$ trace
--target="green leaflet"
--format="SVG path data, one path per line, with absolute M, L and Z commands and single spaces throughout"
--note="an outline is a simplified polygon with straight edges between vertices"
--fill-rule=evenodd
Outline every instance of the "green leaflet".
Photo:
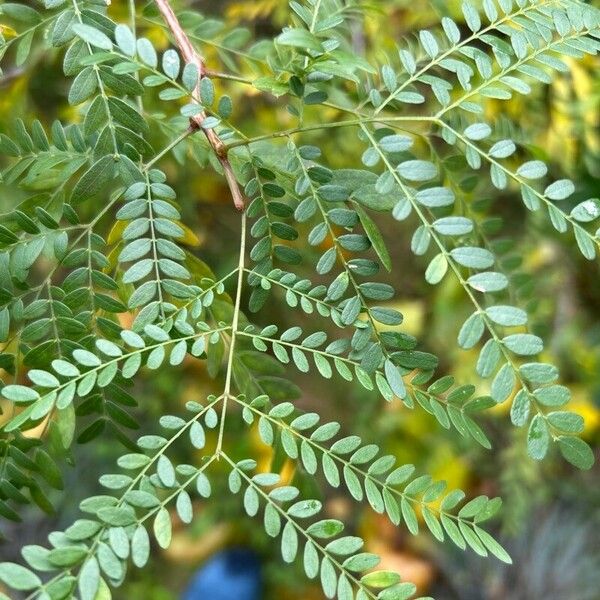
M 71 201 L 75 204 L 79 203 L 85 200 L 89 200 L 96 196 L 103 191 L 103 187 L 112 180 L 115 170 L 115 159 L 110 156 L 103 156 L 90 167 L 81 177 L 73 189 L 71 196 Z
M 92 46 L 105 50 L 112 50 L 112 43 L 106 34 L 94 27 L 82 23 L 73 25 L 72 29 L 76 35 Z
M 356 206 L 356 210 L 367 235 L 373 247 L 382 263 L 387 270 L 391 272 L 392 265 L 391 258 L 387 249 L 383 238 L 380 231 L 377 226 L 362 207 L 357 204 Z
M 322 48 L 321 44 L 316 37 L 304 29 L 298 28 L 292 28 L 285 31 L 277 37 L 277 41 L 280 45 L 289 46 L 321 52 Z

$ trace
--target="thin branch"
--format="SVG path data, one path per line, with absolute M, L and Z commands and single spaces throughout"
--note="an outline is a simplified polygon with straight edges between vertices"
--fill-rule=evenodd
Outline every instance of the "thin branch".
M 234 352 L 236 343 L 236 336 L 240 333 L 238 329 L 245 262 L 246 242 L 246 234 L 247 216 L 243 212 L 241 220 L 240 247 L 239 254 L 238 273 L 236 293 L 231 329 L 231 338 L 227 363 L 227 367 L 223 397 L 224 397 L 216 452 L 220 457 L 223 440 L 226 413 L 228 400 L 231 395 L 231 386 L 233 371 Z
M 434 122 L 435 118 L 426 116 L 398 116 L 392 117 L 388 116 L 374 117 L 357 113 L 361 118 L 313 124 L 274 132 L 258 136 L 244 140 L 238 140 L 228 143 L 226 147 L 228 150 L 235 147 L 244 146 L 260 141 L 292 136 L 292 134 L 335 128 L 358 126 L 367 122 L 383 123 L 394 122 Z
M 201 129 L 204 133 L 222 167 L 235 207 L 242 212 L 245 207 L 245 202 L 227 156 L 227 148 L 214 130 L 202 127 L 207 115 L 203 111 L 190 118 L 192 129 Z M 207 74 L 203 59 L 195 49 L 180 24 L 170 5 L 168 0 L 155 0 L 158 8 L 164 20 L 174 36 L 177 45 L 185 61 L 197 65 L 200 78 Z M 197 94 L 199 98 L 199 88 Z

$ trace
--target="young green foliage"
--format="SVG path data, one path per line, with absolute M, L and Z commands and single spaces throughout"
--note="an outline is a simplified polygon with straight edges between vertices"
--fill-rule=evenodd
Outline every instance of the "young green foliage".
M 297 464 L 298 469 L 368 505 L 414 535 L 420 531 L 419 516 L 435 539 L 510 563 L 509 555 L 481 525 L 500 508 L 500 500 L 479 496 L 463 503 L 465 494 L 416 471 L 357 435 L 339 436 L 340 425 L 293 407 L 302 390 L 285 376 L 284 364 L 325 379 L 338 378 L 374 393 L 369 396 L 431 413 L 440 425 L 489 450 L 492 444 L 477 421 L 480 412 L 508 401 L 513 425 L 527 429 L 527 453 L 541 461 L 554 444 L 566 460 L 582 469 L 592 468 L 593 452 L 580 437 L 584 419 L 565 408 L 571 398 L 540 337 L 529 330 L 530 314 L 514 298 L 519 279 L 504 259 L 505 251 L 468 200 L 452 166 L 458 154 L 463 170 L 548 218 L 558 233 L 571 233 L 581 254 L 592 262 L 600 249 L 600 202 L 592 197 L 570 202 L 577 189 L 571 179 L 548 180 L 549 167 L 522 144 L 497 133 L 497 123 L 486 122 L 486 99 L 505 100 L 551 82 L 556 72 L 569 71 L 564 58 L 577 59 L 600 51 L 600 11 L 575 0 L 490 0 L 463 4 L 461 24 L 445 16 L 438 27 L 417 32 L 381 65 L 352 51 L 347 24 L 358 6 L 340 8 L 335 0 L 291 1 L 288 26 L 273 39 L 245 47 L 226 26 L 211 31 L 202 15 L 187 11 L 183 29 L 164 0 L 131 14 L 128 24 L 115 22 L 113 7 L 95 0 L 46 0 L 43 6 L 5 2 L 0 17 L 15 29 L 12 38 L 0 37 L 0 55 L 6 68 L 38 69 L 32 49 L 60 54 L 72 123 L 15 120 L 0 138 L 3 185 L 22 191 L 0 225 L 0 365 L 5 373 L 1 393 L 9 408 L 0 428 L 0 517 L 16 521 L 27 502 L 51 512 L 47 488 L 63 489 L 61 467 L 75 440 L 86 444 L 102 434 L 115 435 L 125 446 L 117 473 L 98 474 L 104 494 L 85 499 L 80 506 L 83 516 L 63 532 L 49 535 L 48 546 L 24 546 L 23 564 L 0 563 L 0 581 L 30 598 L 95 598 L 122 583 L 131 564 L 142 568 L 149 559 L 151 535 L 162 549 L 170 545 L 172 508 L 185 524 L 193 520 L 192 494 L 210 498 L 212 469 L 220 458 L 228 469 L 228 486 L 251 518 L 261 513 L 266 534 L 280 540 L 283 561 L 301 561 L 308 578 L 319 578 L 326 598 L 399 600 L 414 596 L 415 586 L 394 572 L 374 570 L 380 558 L 364 550 L 362 538 L 342 534 L 345 525 L 324 515 L 320 499 L 302 498 L 298 486 L 282 484 L 277 473 L 257 472 L 253 457 L 237 457 L 227 429 L 239 413 L 265 444 Z M 381 277 L 385 270 L 401 289 L 403 257 L 390 253 L 380 223 L 411 232 L 410 251 L 426 260 L 424 279 L 433 286 L 452 277 L 471 308 L 463 323 L 454 324 L 458 347 L 477 350 L 472 382 L 458 384 L 452 376 L 435 373 L 440 359 L 402 329 L 403 315 L 389 304 L 398 291 Z M 171 155 L 187 170 L 193 161 L 224 176 L 234 201 L 244 192 L 237 267 L 220 279 L 191 251 L 184 211 L 160 164 Z M 204 360 L 212 378 L 222 377 L 221 393 L 188 405 L 182 414 L 161 416 L 157 428 L 132 441 L 127 431 L 139 426 L 132 380 L 181 365 L 186 360 Z M 295 126 L 250 137 L 235 126 L 235 107 L 223 88 L 241 85 L 286 108 Z M 316 145 L 315 135 L 342 128 L 354 131 L 363 164 L 343 164 Z M 271 301 L 314 316 L 314 327 L 258 325 Z M 174 44 L 162 52 L 144 34 L 145 27 L 162 27 Z M 194 464 L 177 463 L 171 447 L 179 440 L 197 451 Z M 222 65 L 204 65 L 203 45 L 217 48 Z M 306 266 L 315 271 L 316 284 L 306 277 Z M 24 435 L 40 426 L 40 439 Z M 161 115 L 148 108 L 158 102 Z

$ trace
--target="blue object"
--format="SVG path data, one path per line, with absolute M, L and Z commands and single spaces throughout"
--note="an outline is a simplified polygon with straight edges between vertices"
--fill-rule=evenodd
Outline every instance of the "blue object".
M 198 570 L 187 589 L 182 596 L 182 600 L 260 600 L 261 592 L 261 567 L 259 559 L 256 553 L 248 549 L 242 548 L 233 548 L 221 552 L 215 555 Z

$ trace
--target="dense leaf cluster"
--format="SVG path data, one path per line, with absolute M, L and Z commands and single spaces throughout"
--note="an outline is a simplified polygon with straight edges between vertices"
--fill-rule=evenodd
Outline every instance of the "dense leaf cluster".
M 357 5 L 340 9 L 334 0 L 290 2 L 290 26 L 274 39 L 246 45 L 246 35 L 194 12 L 181 13 L 181 32 L 163 22 L 165 0 L 129 16 L 137 28 L 164 26 L 176 46 L 162 52 L 130 25 L 113 22 L 110 7 L 98 0 L 45 0 L 43 9 L 17 3 L 2 3 L 0 17 L 13 25 L 14 36 L 0 39 L 3 62 L 27 69 L 33 47 L 50 47 L 61 55 L 73 123 L 14 122 L 10 133 L 0 135 L 3 185 L 21 188 L 23 197 L 0 224 L 0 365 L 6 374 L 1 392 L 7 409 L 0 432 L 0 516 L 18 521 L 20 506 L 32 502 L 49 511 L 46 487 L 62 488 L 60 465 L 75 439 L 83 444 L 112 431 L 126 447 L 117 472 L 99 476 L 106 493 L 82 501 L 83 516 L 64 531 L 50 534 L 47 547 L 27 546 L 21 550 L 25 564 L 1 563 L 0 580 L 31 598 L 92 598 L 123 581 L 129 565 L 144 567 L 150 554 L 150 531 L 162 549 L 171 541 L 171 506 L 185 524 L 193 519 L 191 493 L 211 497 L 210 469 L 218 460 L 229 468 L 229 488 L 252 518 L 262 511 L 266 534 L 280 538 L 283 561 L 302 560 L 307 577 L 319 578 L 327 598 L 401 600 L 413 596 L 416 587 L 389 571 L 376 570 L 378 557 L 364 550 L 362 538 L 343 534 L 344 524 L 323 515 L 321 500 L 300 497 L 300 490 L 229 450 L 227 424 L 241 412 L 244 422 L 303 471 L 336 488 L 343 484 L 351 497 L 417 534 L 420 517 L 435 539 L 511 562 L 506 552 L 481 525 L 499 509 L 501 501 L 481 496 L 465 502 L 462 490 L 451 490 L 354 435 L 340 435 L 340 425 L 293 407 L 300 388 L 286 378 L 282 364 L 319 377 L 354 381 L 377 397 L 432 414 L 441 425 L 490 449 L 490 441 L 476 420 L 479 412 L 508 401 L 513 425 L 526 428 L 529 456 L 544 459 L 552 443 L 576 467 L 591 468 L 592 451 L 579 437 L 584 419 L 565 408 L 571 394 L 544 353 L 544 341 L 528 329 L 529 316 L 513 294 L 523 281 L 509 240 L 494 238 L 499 223 L 482 218 L 479 203 L 464 201 L 473 172 L 499 190 L 518 191 L 527 210 L 544 213 L 558 233 L 571 232 L 582 255 L 594 261 L 600 247 L 600 201 L 579 197 L 571 180 L 548 181 L 548 166 L 486 121 L 485 99 L 505 100 L 551 82 L 555 73 L 569 70 L 563 58 L 578 59 L 600 50 L 600 14 L 577 0 L 486 0 L 462 5 L 464 25 L 444 16 L 439 29 L 420 31 L 383 64 L 373 64 L 350 50 L 348 24 Z M 435 375 L 439 359 L 402 330 L 403 314 L 388 305 L 397 291 L 381 279 L 381 268 L 403 277 L 378 226 L 382 219 L 405 222 L 412 230 L 411 252 L 426 257 L 425 281 L 434 286 L 447 277 L 455 278 L 473 310 L 457 329 L 457 346 L 477 350 L 476 375 L 489 381 L 489 394 L 476 393 L 481 386 Z M 240 216 L 239 266 L 219 280 L 189 249 L 176 193 L 159 164 L 172 153 L 186 167 L 190 152 L 204 167 L 214 169 L 243 190 L 248 205 Z M 159 432 L 145 432 L 134 443 L 126 432 L 138 428 L 131 380 L 160 368 L 176 368 L 186 360 L 205 360 L 211 377 L 223 376 L 222 394 L 187 404 L 186 414 L 161 416 Z M 251 137 L 235 128 L 232 98 L 215 90 L 214 79 L 283 101 L 298 126 Z M 338 128 L 351 128 L 362 151 L 362 163 L 333 168 L 313 136 Z M 314 329 L 253 324 L 248 317 L 273 301 L 314 316 Z M 204 44 L 216 47 L 226 73 L 208 71 L 202 60 L 185 62 L 181 35 L 201 52 Z M 169 450 L 182 439 L 203 456 L 197 464 L 178 464 Z M 314 261 L 316 283 L 304 277 L 298 265 Z M 164 112 L 156 115 L 144 105 L 159 100 Z M 318 120 L 319 109 L 336 112 L 334 120 Z M 38 426 L 44 429 L 40 439 L 23 436 Z M 85 222 L 85 206 L 96 206 L 93 219 Z M 126 312 L 133 317 L 127 329 L 118 317 Z M 206 429 L 216 431 L 216 444 L 207 443 Z M 237 183 L 231 181 L 224 158 L 231 163 Z M 236 281 L 233 298 L 224 290 Z

